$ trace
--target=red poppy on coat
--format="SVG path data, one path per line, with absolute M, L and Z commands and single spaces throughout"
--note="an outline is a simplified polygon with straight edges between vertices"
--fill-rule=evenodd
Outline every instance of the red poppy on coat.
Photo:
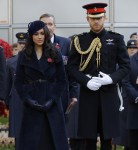
M 52 58 L 47 58 L 47 62 L 52 63 L 54 62 Z

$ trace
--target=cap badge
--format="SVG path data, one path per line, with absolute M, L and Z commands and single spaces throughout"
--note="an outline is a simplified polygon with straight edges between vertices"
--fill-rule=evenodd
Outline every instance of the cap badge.
M 136 43 L 132 42 L 131 41 L 131 45 L 134 45 Z
M 95 13 L 97 10 L 96 6 L 94 9 Z
M 24 37 L 23 34 L 19 34 L 21 35 L 18 37 L 23 38 Z

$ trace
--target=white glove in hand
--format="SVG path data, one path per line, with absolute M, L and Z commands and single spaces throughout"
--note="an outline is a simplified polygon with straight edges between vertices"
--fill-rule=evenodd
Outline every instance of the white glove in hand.
M 92 79 L 88 81 L 87 86 L 89 89 L 94 91 L 98 90 L 101 86 L 101 84 L 94 81 L 94 79 Z
M 102 77 L 95 77 L 91 78 L 95 80 L 94 81 L 101 84 L 102 85 L 106 85 L 114 83 L 113 82 L 110 76 L 102 72 L 99 72 L 99 75 Z

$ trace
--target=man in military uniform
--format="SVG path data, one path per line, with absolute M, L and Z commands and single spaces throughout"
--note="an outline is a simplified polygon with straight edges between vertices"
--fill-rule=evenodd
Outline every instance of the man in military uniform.
M 18 54 L 16 55 L 11 57 L 7 60 L 6 67 L 7 72 L 6 83 L 6 98 L 5 102 L 9 109 L 9 137 L 14 137 L 15 139 L 15 150 L 18 143 L 18 138 L 20 127 L 21 120 L 22 114 L 22 103 L 15 89 L 14 82 L 16 74 L 16 68 L 18 56 Z M 24 48 L 27 37 L 27 34 L 23 32 L 20 32 L 16 34 L 16 35 L 18 42 L 18 51 L 20 51 Z
M 80 95 L 78 129 L 78 136 L 86 138 L 85 146 L 85 150 L 96 150 L 97 135 L 101 136 L 100 137 L 101 145 L 101 150 L 112 150 L 111 139 L 114 137 L 118 137 L 120 133 L 119 130 L 119 110 L 123 109 L 122 105 L 119 109 L 120 102 L 117 90 L 117 83 L 121 81 L 128 73 L 130 68 L 130 63 L 125 44 L 124 40 L 122 35 L 109 31 L 105 30 L 104 23 L 106 18 L 105 13 L 106 12 L 105 7 L 108 5 L 105 3 L 93 3 L 82 6 L 87 10 L 87 20 L 91 28 L 90 32 L 77 35 L 72 43 L 71 50 L 68 61 L 68 72 L 70 76 L 80 83 Z M 118 65 L 118 67 L 115 66 Z
M 21 51 L 24 47 L 26 42 L 27 36 L 27 34 L 23 32 L 18 32 L 16 35 L 18 46 L 18 50 Z

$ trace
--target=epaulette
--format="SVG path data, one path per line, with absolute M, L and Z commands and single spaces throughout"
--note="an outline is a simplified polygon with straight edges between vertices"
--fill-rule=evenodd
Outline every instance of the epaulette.
M 114 32 L 110 30 L 111 31 L 107 31 L 112 34 L 120 35 L 122 35 L 116 32 Z
M 83 33 L 76 35 L 79 36 L 80 36 L 88 34 L 88 32 L 83 32 Z

